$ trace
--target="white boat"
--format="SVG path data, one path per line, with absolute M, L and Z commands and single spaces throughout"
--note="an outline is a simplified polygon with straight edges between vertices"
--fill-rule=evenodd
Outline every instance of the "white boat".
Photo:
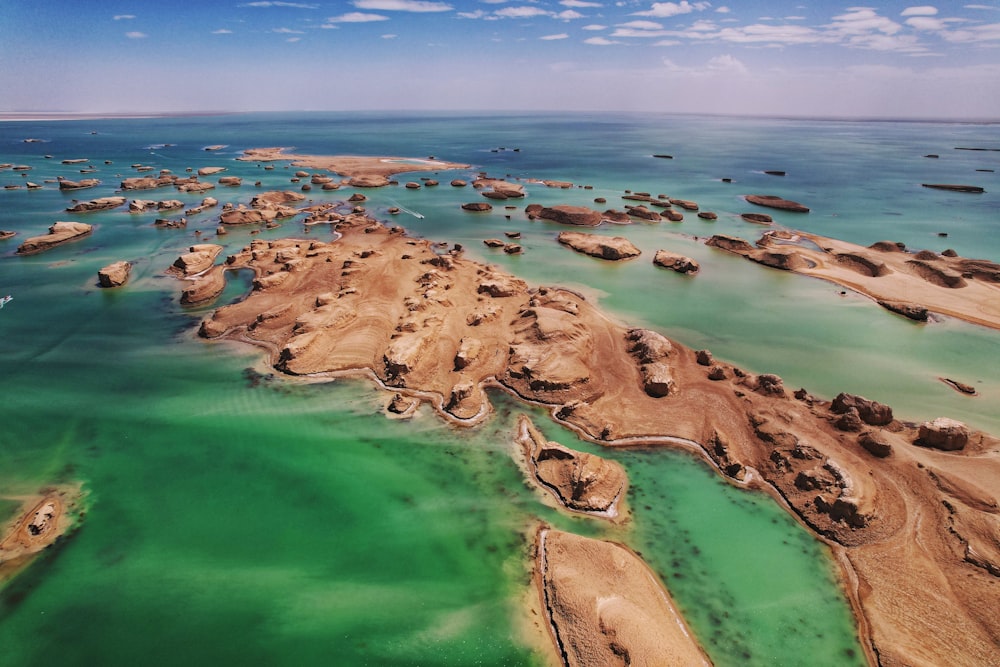
M 2 307 L 13 299 L 13 297 L 9 295 L 0 298 L 0 308 L 3 308 Z

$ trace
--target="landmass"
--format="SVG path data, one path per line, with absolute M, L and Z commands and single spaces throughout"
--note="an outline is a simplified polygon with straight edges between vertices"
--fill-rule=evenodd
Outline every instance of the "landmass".
M 462 249 L 413 238 L 358 211 L 330 222 L 340 238 L 333 243 L 305 239 L 257 240 L 205 273 L 219 277 L 227 270 L 251 269 L 255 276 L 252 291 L 243 301 L 217 309 L 200 324 L 202 338 L 241 340 L 264 348 L 277 371 L 314 377 L 365 376 L 402 397 L 430 405 L 440 415 L 458 426 L 480 423 L 492 410 L 484 388 L 497 386 L 531 403 L 548 406 L 554 419 L 588 439 L 609 446 L 675 446 L 699 453 L 732 483 L 769 491 L 832 548 L 842 568 L 869 661 L 884 664 L 986 664 L 999 658 L 1000 618 L 994 613 L 1000 574 L 1000 508 L 1000 440 L 957 423 L 907 423 L 893 418 L 890 407 L 847 394 L 830 401 L 785 388 L 777 375 L 754 375 L 643 329 L 627 329 L 609 320 L 580 294 L 556 287 L 534 287 L 501 270 L 465 258 Z
M 388 176 L 409 172 L 463 169 L 471 165 L 442 161 L 430 157 L 423 159 L 396 157 L 298 155 L 286 152 L 285 148 L 279 147 L 247 149 L 238 160 L 260 162 L 289 161 L 292 166 L 326 170 L 349 177 L 349 183 L 357 187 L 378 187 L 390 184 Z
M 880 242 L 868 247 L 801 231 L 768 231 L 754 245 L 737 237 L 718 235 L 709 238 L 707 244 L 745 257 L 761 264 L 823 279 L 869 296 L 885 307 L 913 319 L 926 319 L 929 311 L 1000 330 L 1000 265 L 986 260 L 968 259 L 949 251 L 938 254 L 930 251 L 910 252 L 895 242 Z

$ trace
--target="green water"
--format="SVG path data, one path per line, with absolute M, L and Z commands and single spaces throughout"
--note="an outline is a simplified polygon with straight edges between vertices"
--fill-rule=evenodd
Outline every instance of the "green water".
M 10 496 L 60 481 L 84 483 L 86 515 L 79 529 L 0 592 L 0 664 L 16 665 L 478 665 L 541 665 L 543 660 L 520 635 L 533 525 L 540 520 L 581 534 L 622 541 L 640 553 L 665 582 L 716 665 L 863 664 L 853 622 L 827 550 L 768 497 L 732 488 L 700 460 L 667 450 L 601 451 L 499 393 L 494 418 L 472 430 L 455 430 L 425 411 L 406 423 L 384 417 L 383 396 L 362 381 L 305 385 L 270 375 L 256 350 L 198 340 L 193 331 L 210 307 L 184 311 L 177 302 L 181 285 L 162 271 L 190 244 L 208 238 L 233 252 L 252 239 L 307 234 L 296 222 L 253 236 L 245 228 L 216 239 L 217 212 L 192 217 L 186 230 L 155 230 L 151 218 L 117 211 L 86 216 L 97 228 L 91 237 L 34 257 L 15 257 L 16 240 L 0 245 L 0 293 L 16 297 L 0 313 L 1 428 L 0 489 Z M 721 232 L 755 239 L 762 229 L 739 221 L 743 192 L 772 190 L 814 206 L 805 218 L 776 213 L 779 223 L 864 244 L 886 237 L 937 250 L 952 245 L 963 255 L 1000 258 L 995 234 L 996 187 L 979 199 L 929 193 L 913 183 L 968 181 L 994 155 L 947 155 L 947 146 L 986 143 L 990 130 L 972 126 L 889 126 L 649 118 L 559 117 L 500 118 L 248 117 L 106 122 L 62 124 L 0 127 L 0 160 L 34 165 L 30 180 L 80 175 L 57 158 L 90 156 L 106 185 L 83 193 L 2 191 L 0 227 L 33 236 L 61 218 L 69 199 L 109 196 L 129 163 L 174 169 L 224 164 L 247 185 L 211 193 L 223 202 L 248 203 L 258 178 L 266 189 L 288 189 L 290 170 L 232 161 L 242 147 L 293 144 L 300 153 L 428 155 L 474 164 L 469 171 L 438 174 L 438 188 L 369 190 L 369 210 L 379 216 L 396 203 L 425 215 L 391 218 L 414 235 L 466 244 L 469 257 L 503 266 L 533 283 L 576 286 L 622 323 L 647 326 L 755 372 L 771 372 L 826 398 L 846 390 L 890 403 L 902 418 L 920 420 L 946 415 L 1000 433 L 1000 372 L 996 332 L 946 318 L 920 326 L 830 284 L 767 269 L 706 247 L 694 239 Z M 516 415 L 527 410 L 550 438 L 620 460 L 631 479 L 630 520 L 622 527 L 556 512 L 526 483 L 511 454 Z M 524 204 L 590 204 L 597 195 L 619 208 L 625 187 L 690 198 L 721 215 L 714 224 L 688 214 L 683 223 L 600 228 L 595 233 L 625 235 L 644 251 L 635 261 L 609 264 L 573 253 L 554 242 L 559 226 L 525 219 Z M 595 189 L 554 190 L 532 183 L 517 209 L 472 216 L 458 206 L 479 196 L 445 184 L 479 171 L 591 183 Z M 649 261 L 658 247 L 681 252 L 702 262 L 694 279 L 658 269 Z M 128 287 L 112 291 L 95 288 L 96 270 L 121 258 L 136 262 Z M 481 240 L 520 230 L 523 256 L 487 250 Z M 953 377 L 979 389 L 976 399 L 959 395 L 936 378 Z M 220 303 L 237 298 L 249 287 L 246 275 L 233 277 Z M 313 190 L 310 199 L 332 203 L 348 194 Z M 786 180 L 767 180 L 759 168 L 788 168 Z M 644 160 L 654 150 L 676 154 L 675 161 Z M 521 146 L 523 151 L 492 154 L 490 145 Z M 219 154 L 200 150 L 217 142 L 231 145 Z M 22 144 L 23 136 L 42 136 L 52 143 Z M 162 189 L 140 197 L 171 198 L 177 193 Z M 329 240 L 329 229 L 314 227 L 309 236 Z M 15 505 L 0 501 L 0 517 L 9 517 Z M 929 151 L 943 154 L 937 162 L 919 159 Z M 1 183 L 25 180 L 6 170 Z M 176 143 L 150 153 L 151 142 Z M 202 197 L 181 196 L 188 207 Z

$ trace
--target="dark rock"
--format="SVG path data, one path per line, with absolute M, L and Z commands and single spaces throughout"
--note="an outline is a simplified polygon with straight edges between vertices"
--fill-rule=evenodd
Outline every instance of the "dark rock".
M 841 393 L 832 401 L 831 410 L 836 414 L 843 414 L 855 407 L 861 419 L 867 424 L 875 426 L 883 426 L 891 423 L 893 419 L 892 410 L 890 406 L 883 404 L 858 396 L 845 393 Z
M 858 439 L 859 444 L 867 451 L 873 455 L 880 458 L 884 458 L 888 456 L 892 453 L 892 447 L 884 439 L 872 432 L 868 431 L 861 434 Z

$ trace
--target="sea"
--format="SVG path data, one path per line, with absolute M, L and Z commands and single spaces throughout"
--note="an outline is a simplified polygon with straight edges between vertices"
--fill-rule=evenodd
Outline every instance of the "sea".
M 222 202 L 246 203 L 260 190 L 299 189 L 294 167 L 235 161 L 248 148 L 282 146 L 300 154 L 428 157 L 468 164 L 468 169 L 402 175 L 400 181 L 435 178 L 439 187 L 368 189 L 367 211 L 421 238 L 463 244 L 469 257 L 502 267 L 536 285 L 560 285 L 580 290 L 618 322 L 650 328 L 754 373 L 778 373 L 787 385 L 830 399 L 842 390 L 890 404 L 898 418 L 916 422 L 945 415 L 1000 435 L 1000 332 L 946 317 L 914 323 L 833 284 L 756 265 L 702 244 L 713 233 L 755 239 L 766 229 L 743 221 L 746 194 L 774 194 L 809 205 L 809 214 L 772 211 L 776 227 L 803 230 L 866 245 L 882 240 L 1000 262 L 1000 124 L 819 120 L 638 114 L 312 113 L 0 122 L 0 161 L 31 170 L 0 169 L 0 229 L 18 233 L 0 244 L 0 295 L 13 297 L 0 311 L 0 522 L 14 517 L 17 497 L 54 484 L 80 483 L 85 493 L 77 527 L 0 590 L 0 665 L 374 665 L 546 665 L 531 612 L 531 543 L 539 523 L 624 544 L 640 554 L 665 585 L 715 665 L 864 665 L 855 621 L 830 550 L 767 495 L 732 487 L 697 456 L 664 448 L 602 450 L 552 422 L 544 411 L 494 391 L 492 416 L 474 429 L 450 426 L 424 408 L 406 422 L 385 417 L 386 394 L 364 379 L 309 382 L 276 374 L 252 346 L 198 339 L 197 326 L 213 307 L 239 299 L 251 288 L 248 275 L 234 274 L 216 304 L 191 309 L 178 303 L 182 283 L 164 272 L 192 243 L 215 242 L 234 252 L 252 240 L 296 236 L 332 240 L 332 230 L 291 220 L 274 229 L 235 228 L 217 238 L 218 209 L 189 217 L 184 229 L 157 228 L 153 219 L 184 214 L 65 213 L 73 201 L 109 196 L 142 165 L 174 173 L 220 165 L 244 184 L 208 192 Z M 519 414 L 529 414 L 550 439 L 620 461 L 629 473 L 628 520 L 620 525 L 558 512 L 524 480 L 513 440 Z M 601 226 L 594 233 L 625 236 L 643 251 L 636 260 L 613 264 L 574 253 L 554 241 L 561 227 L 523 214 L 527 203 L 623 208 L 625 190 L 692 200 L 719 218 Z M 481 173 L 523 182 L 528 196 L 484 215 L 460 210 L 477 192 L 448 184 Z M 17 244 L 62 219 L 94 223 L 93 235 L 34 256 L 16 256 Z M 694 278 L 658 268 L 650 259 L 661 248 L 694 257 L 703 267 Z M 134 262 L 130 283 L 116 290 L 97 287 L 97 269 L 120 259 Z M 182 200 L 189 209 L 204 197 L 164 189 L 125 193 L 129 198 Z M 521 256 L 488 249 L 482 240 L 520 231 Z M 96 188 L 61 193 L 54 179 L 100 178 Z M 926 189 L 922 182 L 984 186 L 982 195 Z M 352 191 L 315 189 L 305 194 L 315 202 L 341 202 Z M 978 396 L 958 394 L 941 377 L 972 385 Z M 569 189 L 546 187 L 535 179 L 573 182 Z

